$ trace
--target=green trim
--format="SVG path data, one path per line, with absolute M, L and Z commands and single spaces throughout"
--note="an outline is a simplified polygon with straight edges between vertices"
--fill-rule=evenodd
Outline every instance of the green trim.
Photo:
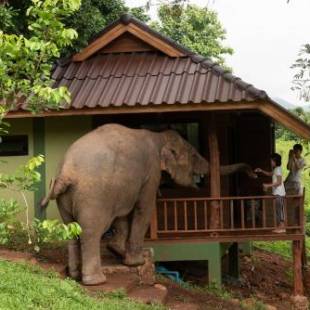
M 222 271 L 221 264 L 222 252 L 223 252 L 221 243 L 209 243 L 199 242 L 191 243 L 187 242 L 169 243 L 159 243 L 153 242 L 146 245 L 154 249 L 154 262 L 176 261 L 208 260 L 209 283 L 215 283 L 221 286 L 222 282 Z
M 243 255 L 249 256 L 252 255 L 253 250 L 253 246 L 252 242 L 242 242 L 244 243 L 240 243 L 239 245 Z
M 44 118 L 33 118 L 33 150 L 34 156 L 40 155 L 40 154 L 45 156 L 45 122 Z M 46 166 L 45 161 L 37 170 L 41 176 L 41 182 L 37 185 L 37 189 L 34 193 L 34 199 L 35 217 L 41 219 L 46 219 L 46 212 L 40 208 L 40 200 L 45 196 L 46 192 Z

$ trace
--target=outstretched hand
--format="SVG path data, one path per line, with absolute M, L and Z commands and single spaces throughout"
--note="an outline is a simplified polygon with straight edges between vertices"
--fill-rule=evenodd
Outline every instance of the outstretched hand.
M 261 168 L 257 168 L 253 171 L 256 173 L 262 173 L 262 169 Z

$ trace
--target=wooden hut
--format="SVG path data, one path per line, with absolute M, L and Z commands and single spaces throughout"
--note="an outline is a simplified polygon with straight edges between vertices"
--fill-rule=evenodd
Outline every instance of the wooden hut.
M 302 294 L 302 248 L 304 236 L 303 196 L 286 196 L 286 234 L 277 234 L 272 231 L 276 226 L 274 197 L 262 193 L 261 179 L 250 179 L 242 174 L 220 177 L 220 165 L 242 162 L 268 169 L 270 162 L 270 155 L 275 149 L 274 122 L 279 123 L 306 139 L 310 138 L 310 127 L 273 101 L 267 94 L 228 72 L 210 60 L 196 54 L 154 31 L 136 19 L 126 14 L 103 30 L 82 50 L 66 60 L 60 60 L 53 73 L 56 86 L 67 86 L 72 95 L 72 103 L 56 111 L 50 111 L 34 116 L 23 110 L 13 111 L 7 115 L 13 125 L 11 135 L 2 141 L 0 153 L 9 163 L 7 169 L 30 156 L 41 153 L 46 155 L 46 164 L 40 169 L 43 179 L 38 192 L 31 198 L 36 206 L 45 192 L 50 178 L 54 175 L 57 164 L 68 146 L 81 135 L 102 124 L 113 122 L 136 128 L 146 128 L 157 130 L 169 127 L 177 130 L 210 161 L 210 178 L 201 182 L 198 190 L 178 187 L 168 182 L 161 187 L 161 195 L 145 243 L 155 249 L 155 260 L 160 261 L 209 260 L 209 280 L 221 282 L 221 258 L 227 250 L 230 254 L 231 271 L 238 271 L 238 242 L 258 240 L 289 240 L 293 241 L 295 288 L 295 294 Z M 54 208 L 49 208 L 49 217 L 56 216 Z M 34 214 L 41 217 L 40 210 L 35 209 Z

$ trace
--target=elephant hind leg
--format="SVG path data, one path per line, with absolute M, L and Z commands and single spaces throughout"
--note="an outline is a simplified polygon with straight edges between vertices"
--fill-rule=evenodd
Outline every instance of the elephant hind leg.
M 80 280 L 81 276 L 81 260 L 80 241 L 78 240 L 70 240 L 68 243 L 68 272 L 69 276 L 75 280 Z M 72 203 L 71 202 L 71 198 L 67 195 L 62 195 L 57 198 L 57 202 L 60 214 L 65 224 L 67 224 L 74 221 L 72 214 L 68 211 L 72 209 L 71 208 Z
M 126 244 L 128 236 L 128 218 L 129 217 L 125 216 L 124 217 L 120 217 L 115 220 L 113 224 L 115 231 L 113 238 L 110 240 L 107 246 L 111 251 L 123 257 L 125 257 L 126 249 Z
M 94 199 L 81 202 L 83 206 L 87 206 L 87 208 L 79 208 L 80 213 L 78 222 L 80 223 L 82 229 L 82 233 L 80 238 L 81 246 L 82 268 L 82 283 L 85 285 L 97 285 L 106 282 L 106 278 L 101 269 L 101 261 L 100 244 L 102 236 L 111 225 L 111 215 L 106 212 L 106 213 L 98 215 L 98 210 L 102 210 L 101 202 Z

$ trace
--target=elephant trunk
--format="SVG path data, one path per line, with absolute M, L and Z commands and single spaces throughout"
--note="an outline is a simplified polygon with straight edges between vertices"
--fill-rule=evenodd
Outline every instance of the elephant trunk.
M 245 163 L 235 163 L 237 164 L 225 165 L 220 167 L 220 174 L 224 176 L 232 174 L 238 172 L 245 172 L 248 176 L 252 178 L 256 178 L 257 176 L 249 165 Z

